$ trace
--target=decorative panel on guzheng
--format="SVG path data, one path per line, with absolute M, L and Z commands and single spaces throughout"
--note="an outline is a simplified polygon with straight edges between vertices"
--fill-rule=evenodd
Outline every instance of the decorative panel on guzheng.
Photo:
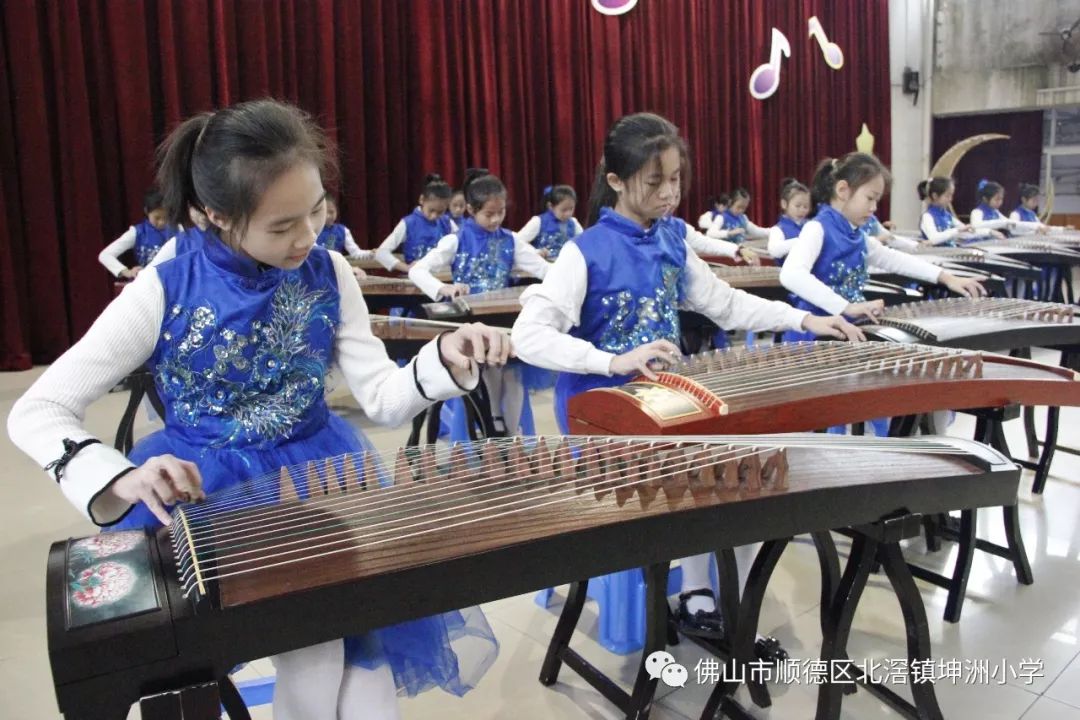
M 948 347 L 997 351 L 1037 346 L 1050 347 L 1070 346 L 1080 343 L 1080 324 L 1076 317 L 1076 309 L 1073 305 L 1007 298 L 951 298 L 898 305 L 888 308 L 876 324 L 862 327 L 868 335 L 896 342 L 923 342 Z
M 919 345 L 876 343 L 811 342 L 748 348 L 731 348 L 692 356 L 652 381 L 641 377 L 621 386 L 588 390 L 569 399 L 568 409 L 571 431 L 582 434 L 653 434 L 676 435 L 740 432 L 753 433 L 808 431 L 878 417 L 915 414 L 939 410 L 1012 405 L 1080 405 L 1080 382 L 1073 371 L 1009 357 Z

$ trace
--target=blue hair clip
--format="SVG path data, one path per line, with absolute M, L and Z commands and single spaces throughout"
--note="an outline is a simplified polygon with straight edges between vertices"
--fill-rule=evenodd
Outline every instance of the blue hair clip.
M 545 198 L 549 195 L 553 188 L 553 186 L 549 185 L 550 186 L 546 186 L 543 190 L 543 195 Z
M 980 192 L 981 191 L 990 183 L 987 179 L 983 179 L 978 183 L 977 188 Z

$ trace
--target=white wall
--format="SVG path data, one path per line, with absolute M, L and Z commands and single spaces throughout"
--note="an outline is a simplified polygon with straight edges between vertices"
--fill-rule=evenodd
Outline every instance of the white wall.
M 1071 25 L 1080 15 L 1080 0 L 937 0 L 933 110 L 936 115 L 963 114 L 1031 109 L 1037 106 L 1036 92 L 1043 88 L 1080 85 L 1080 73 L 1068 73 L 1063 68 L 1060 38 L 1041 34 Z M 1072 40 L 1073 52 L 1080 54 L 1080 30 Z
M 931 138 L 931 84 L 929 74 L 926 70 L 932 49 L 928 41 L 931 18 L 931 0 L 889 0 L 891 109 L 891 133 L 893 188 L 890 199 L 891 219 L 902 229 L 916 229 L 921 211 L 921 205 L 914 188 L 928 173 L 930 165 L 929 151 Z M 922 86 L 916 105 L 911 95 L 902 94 L 902 74 L 905 66 L 919 71 Z

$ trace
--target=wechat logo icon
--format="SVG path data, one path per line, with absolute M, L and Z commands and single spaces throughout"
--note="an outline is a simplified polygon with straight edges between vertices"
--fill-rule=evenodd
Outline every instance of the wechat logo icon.
M 670 687 L 684 687 L 688 677 L 688 672 L 685 666 L 675 662 L 674 656 L 665 651 L 655 651 L 648 656 L 645 661 L 645 669 L 651 679 L 660 680 Z

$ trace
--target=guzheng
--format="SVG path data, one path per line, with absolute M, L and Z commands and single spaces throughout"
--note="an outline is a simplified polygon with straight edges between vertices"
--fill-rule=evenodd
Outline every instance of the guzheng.
M 502 289 L 462 296 L 446 302 L 426 303 L 421 307 L 429 319 L 464 321 L 472 319 L 491 325 L 511 327 L 521 309 L 520 297 L 527 286 L 519 285 Z
M 430 299 L 414 284 L 407 278 L 399 278 L 371 276 L 358 280 L 367 307 L 373 311 L 386 311 L 394 307 L 401 307 L 414 311 Z
M 238 663 L 408 620 L 584 578 L 728 546 L 877 521 L 898 511 L 930 514 L 956 508 L 1000 505 L 1014 500 L 1020 473 L 1012 463 L 986 446 L 955 438 L 886 439 L 791 435 L 694 438 L 518 438 L 419 450 L 383 459 L 369 452 L 291 467 L 214 495 L 206 503 L 174 509 L 172 527 L 155 534 L 120 532 L 55 543 L 50 550 L 47 579 L 49 653 L 60 710 L 68 720 L 121 720 L 141 697 L 213 685 Z M 205 715 L 184 712 L 185 720 L 201 720 Z
M 1007 278 L 1038 279 L 1040 275 L 1040 270 L 1026 261 L 992 253 L 974 246 L 954 247 L 922 245 L 907 252 L 917 255 L 931 263 L 941 266 L 958 265 Z
M 970 246 L 978 248 L 992 254 L 1038 265 L 1045 264 L 1058 264 L 1073 265 L 1080 264 L 1080 250 L 1061 243 L 1056 243 L 1045 239 L 1041 239 L 1037 236 L 1025 236 L 1002 239 L 980 240 L 970 243 Z
M 790 294 L 780 281 L 781 268 L 777 266 L 717 265 L 709 265 L 716 276 L 731 286 L 764 299 L 788 301 Z M 868 300 L 883 299 L 887 305 L 914 301 L 923 298 L 922 294 L 917 291 L 894 284 L 874 280 L 867 283 L 863 291 Z
M 416 355 L 422 347 L 437 336 L 460 327 L 459 323 L 441 322 L 415 318 L 372 315 L 369 317 L 372 334 L 383 342 L 389 355 L 394 358 L 410 358 Z
M 1073 305 L 1008 298 L 949 298 L 899 305 L 888 308 L 875 325 L 862 326 L 868 336 L 893 342 L 919 342 L 948 347 L 998 351 L 1032 347 L 1064 347 L 1080 343 L 1080 323 L 1076 319 L 1076 309 Z
M 1080 377 L 1070 370 L 1011 357 L 919 345 L 881 343 L 810 342 L 768 346 L 730 348 L 693 355 L 667 371 L 658 373 L 658 382 L 639 377 L 621 386 L 592 389 L 572 397 L 567 404 L 571 431 L 580 434 L 648 434 L 675 435 L 738 432 L 749 433 L 797 432 L 862 421 L 868 418 L 918 414 L 947 409 L 1020 405 L 1080 405 Z

